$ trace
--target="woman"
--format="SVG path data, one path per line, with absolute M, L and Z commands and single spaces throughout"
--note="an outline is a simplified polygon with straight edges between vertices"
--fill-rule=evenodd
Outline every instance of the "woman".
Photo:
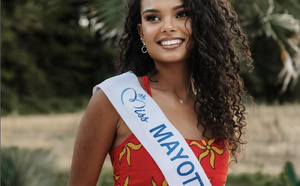
M 151 97 L 159 107 L 163 113 L 162 118 L 171 123 L 182 136 L 194 155 L 205 172 L 203 180 L 207 179 L 213 185 L 225 185 L 228 170 L 229 156 L 236 160 L 236 154 L 243 142 L 241 138 L 246 124 L 245 119 L 245 108 L 240 98 L 245 92 L 239 74 L 240 62 L 245 61 L 252 62 L 247 41 L 238 24 L 236 16 L 227 0 L 128 0 L 127 5 L 128 9 L 123 36 L 120 42 L 121 57 L 119 67 L 120 74 L 129 71 L 133 79 L 137 77 L 138 86 L 148 95 L 135 94 L 135 98 L 129 98 L 128 105 L 138 99 L 136 95 L 140 97 L 140 102 Z M 97 85 L 80 125 L 75 143 L 72 165 L 69 181 L 69 185 L 95 185 L 107 154 L 109 152 L 114 170 L 114 185 L 166 185 L 174 181 L 166 176 L 165 170 L 169 165 L 158 161 L 162 160 L 150 151 L 144 142 L 143 134 L 131 133 L 140 126 L 132 126 L 132 122 L 127 122 L 128 113 L 123 117 L 123 109 L 119 109 L 114 103 L 116 99 L 110 97 L 122 83 L 126 75 L 106 81 L 106 88 L 103 84 Z M 173 155 L 180 143 L 176 140 L 171 143 L 161 143 L 174 134 L 165 132 L 166 126 L 159 125 L 165 128 L 152 128 L 149 133 L 165 151 L 161 154 Z M 182 177 L 196 170 L 195 165 L 181 162 L 177 167 L 177 173 Z M 141 122 L 151 122 L 147 109 L 133 110 Z M 201 179 L 197 177 L 174 185 L 208 185 Z M 123 96 L 134 89 L 127 88 L 120 95 L 124 106 Z M 162 134 L 171 134 L 167 136 Z

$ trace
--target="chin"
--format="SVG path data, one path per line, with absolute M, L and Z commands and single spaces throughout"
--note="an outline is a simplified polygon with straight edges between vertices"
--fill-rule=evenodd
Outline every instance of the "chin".
M 187 61 L 188 57 L 184 56 L 168 55 L 170 56 L 165 56 L 161 58 L 156 58 L 155 62 L 156 61 L 167 63 L 178 63 Z
M 148 54 L 154 59 L 154 61 L 169 63 L 173 63 L 187 61 L 188 57 L 189 56 L 185 53 L 186 54 L 181 54 L 177 52 L 177 53 L 168 54 L 162 55 L 151 55 L 151 53 Z

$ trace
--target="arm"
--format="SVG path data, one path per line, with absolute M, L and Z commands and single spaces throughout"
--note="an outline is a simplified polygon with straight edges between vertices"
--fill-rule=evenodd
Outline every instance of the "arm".
M 116 135 L 117 124 L 120 118 L 119 114 L 117 112 L 101 89 L 98 89 L 94 94 L 91 99 L 87 107 L 86 112 L 83 117 L 80 123 L 77 134 L 75 142 L 72 163 L 69 179 L 68 186 L 83 186 L 95 186 L 98 180 L 99 175 L 101 171 L 103 163 L 114 141 L 115 133 Z

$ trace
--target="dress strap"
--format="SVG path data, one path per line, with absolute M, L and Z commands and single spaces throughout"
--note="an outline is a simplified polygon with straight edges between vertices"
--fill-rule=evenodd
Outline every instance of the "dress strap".
M 150 89 L 148 77 L 146 76 L 142 76 L 143 84 L 146 89 L 148 94 L 152 97 L 151 89 Z

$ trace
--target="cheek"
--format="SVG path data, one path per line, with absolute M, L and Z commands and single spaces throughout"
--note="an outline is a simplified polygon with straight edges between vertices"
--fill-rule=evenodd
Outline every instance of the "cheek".
M 156 34 L 156 30 L 154 26 L 153 27 L 149 27 L 149 26 L 145 28 L 143 28 L 143 33 L 146 44 L 148 40 L 149 43 L 149 41 L 153 41 L 154 38 Z

